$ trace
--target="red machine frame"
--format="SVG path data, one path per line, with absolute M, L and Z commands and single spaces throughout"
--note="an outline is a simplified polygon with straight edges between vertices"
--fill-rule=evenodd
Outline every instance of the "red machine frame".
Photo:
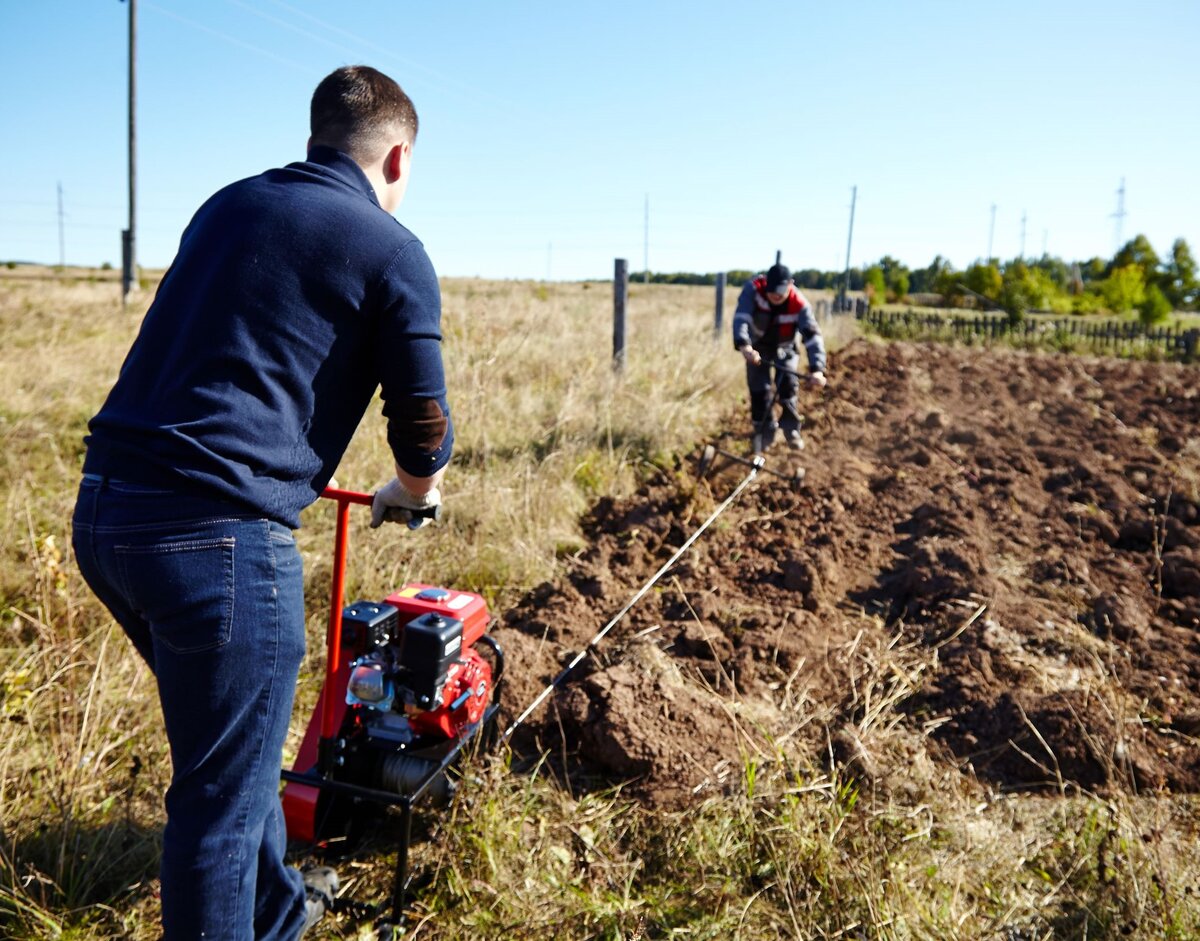
M 292 770 L 282 769 L 281 778 L 286 782 L 283 803 L 289 834 L 316 842 L 315 810 L 322 790 L 351 799 L 401 808 L 401 833 L 392 898 L 391 924 L 380 925 L 380 938 L 391 938 L 390 929 L 402 923 L 410 880 L 408 871 L 413 809 L 483 729 L 492 734 L 499 707 L 499 685 L 503 672 L 503 653 L 486 632 L 486 608 L 480 603 L 476 617 L 449 612 L 464 621 L 464 646 L 480 641 L 491 649 L 496 660 L 490 700 L 481 719 L 454 739 L 442 759 L 406 795 L 334 779 L 336 741 L 346 713 L 347 674 L 342 661 L 342 641 L 346 558 L 348 549 L 349 509 L 352 504 L 371 506 L 371 494 L 327 487 L 321 496 L 336 501 L 337 510 L 330 606 L 326 642 L 325 680 L 316 708 L 321 717 L 319 736 L 314 736 L 311 723 Z M 396 599 L 403 592 L 396 592 L 388 598 Z

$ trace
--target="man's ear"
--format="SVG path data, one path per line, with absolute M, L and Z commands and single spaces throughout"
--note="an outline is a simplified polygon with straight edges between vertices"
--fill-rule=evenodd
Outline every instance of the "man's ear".
M 411 144 L 405 141 L 392 146 L 385 156 L 384 165 L 384 173 L 386 182 L 393 183 L 400 179 L 403 172 L 405 154 L 411 151 Z

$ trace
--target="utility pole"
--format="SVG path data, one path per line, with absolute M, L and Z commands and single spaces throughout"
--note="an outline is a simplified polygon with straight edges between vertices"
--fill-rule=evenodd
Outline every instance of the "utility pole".
M 1021 221 L 1020 257 L 1022 263 L 1025 259 L 1026 239 L 1026 229 L 1027 213 L 1023 210 Z
M 61 181 L 57 183 L 58 211 L 59 258 L 59 268 L 65 268 L 65 247 L 64 224 L 63 197 Z
M 136 14 L 137 0 L 126 0 L 129 4 L 128 47 L 128 203 L 129 214 L 128 226 L 122 234 L 122 304 L 126 303 L 138 282 L 136 254 L 136 27 Z
M 848 299 L 850 276 L 850 261 L 857 188 L 855 184 L 852 188 L 852 200 L 850 210 L 849 230 L 846 256 L 844 280 L 839 306 L 839 310 L 845 311 Z
M 1042 250 L 1042 256 L 1044 259 L 1047 255 L 1048 233 L 1048 229 L 1043 229 Z
M 1110 217 L 1115 219 L 1115 240 L 1114 255 L 1119 251 L 1122 246 L 1122 236 L 1123 220 L 1126 214 L 1125 207 L 1125 178 L 1121 177 L 1120 186 L 1117 192 L 1118 200 L 1117 211 Z
M 990 265 L 993 257 L 993 243 L 995 220 L 997 205 L 992 203 L 991 208 L 991 219 L 989 228 L 988 245 L 988 249 L 986 263 Z
M 647 284 L 649 279 L 648 256 L 649 209 L 649 197 L 647 192 L 645 199 L 644 226 L 644 272 L 643 283 Z

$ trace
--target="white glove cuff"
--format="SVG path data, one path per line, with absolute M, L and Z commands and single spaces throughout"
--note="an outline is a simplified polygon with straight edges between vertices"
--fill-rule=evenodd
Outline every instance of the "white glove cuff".
M 393 479 L 394 489 L 411 509 L 426 509 L 439 503 L 438 489 L 434 488 L 422 495 L 415 495 L 397 479 Z

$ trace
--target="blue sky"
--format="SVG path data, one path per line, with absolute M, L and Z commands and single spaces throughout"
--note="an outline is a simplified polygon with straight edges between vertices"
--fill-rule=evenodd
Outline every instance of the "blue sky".
M 567 279 L 611 276 L 614 257 L 628 258 L 631 271 L 710 271 L 767 266 L 778 249 L 794 268 L 840 269 L 845 261 L 851 187 L 858 189 L 852 258 L 855 265 L 890 254 L 917 268 L 941 253 L 959 268 L 988 253 L 1009 259 L 1019 253 L 1025 215 L 1025 255 L 1110 256 L 1116 248 L 1118 187 L 1125 180 L 1124 240 L 1143 231 L 1162 256 L 1178 236 L 1200 252 L 1200 76 L 1198 0 L 971 3 L 930 0 L 896 2 L 516 2 L 361 0 L 138 0 L 139 262 L 165 267 L 192 212 L 212 191 L 235 179 L 303 157 L 310 91 L 325 74 L 342 64 L 369 63 L 398 79 L 415 101 L 422 122 L 408 195 L 397 216 L 423 239 L 441 275 Z M 126 223 L 126 4 L 113 0 L 0 0 L 0 81 L 5 92 L 0 170 L 0 259 L 59 261 L 57 185 L 62 186 L 67 263 L 119 265 L 120 231 Z

